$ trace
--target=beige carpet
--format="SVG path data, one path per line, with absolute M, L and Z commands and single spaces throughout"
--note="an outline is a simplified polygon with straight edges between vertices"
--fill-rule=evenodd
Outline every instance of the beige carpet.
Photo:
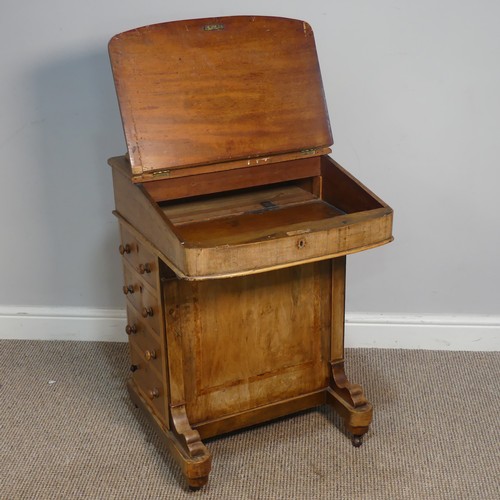
M 347 368 L 351 380 L 361 382 L 375 409 L 374 421 L 362 447 L 356 450 L 343 433 L 341 424 L 328 408 L 310 411 L 245 431 L 206 441 L 213 454 L 213 467 L 208 486 L 197 493 L 187 491 L 180 474 L 145 420 L 131 404 L 125 389 L 128 363 L 126 344 L 59 342 L 0 341 L 0 499 L 175 499 L 192 498 L 215 499 L 300 499 L 332 498 L 349 499 L 500 499 L 500 471 L 499 396 L 500 354 L 361 349 L 348 351 Z

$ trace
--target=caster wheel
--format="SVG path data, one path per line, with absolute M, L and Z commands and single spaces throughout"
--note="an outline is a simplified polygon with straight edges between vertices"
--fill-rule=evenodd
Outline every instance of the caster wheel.
M 363 442 L 363 437 L 361 436 L 356 436 L 356 435 L 352 437 L 352 442 L 353 446 L 357 448 L 361 446 Z
M 187 478 L 188 482 L 188 487 L 190 491 L 196 491 L 201 489 L 208 481 L 208 476 L 202 476 L 204 477 Z

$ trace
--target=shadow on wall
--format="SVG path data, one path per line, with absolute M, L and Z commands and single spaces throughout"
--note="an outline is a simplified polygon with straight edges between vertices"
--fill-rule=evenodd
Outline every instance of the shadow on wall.
M 42 185 L 36 186 L 41 206 L 35 208 L 45 220 L 46 227 L 43 251 L 47 254 L 45 276 L 50 276 L 50 283 L 45 283 L 47 296 L 43 302 L 66 306 L 123 308 L 123 300 L 119 292 L 121 281 L 119 263 L 116 253 L 118 242 L 118 226 L 111 212 L 114 208 L 111 172 L 106 163 L 108 157 L 124 153 L 125 147 L 121 123 L 106 46 L 101 49 L 60 59 L 35 69 L 31 76 L 36 108 L 41 126 L 37 127 L 38 136 L 35 140 L 38 156 L 35 163 L 40 170 L 36 175 Z

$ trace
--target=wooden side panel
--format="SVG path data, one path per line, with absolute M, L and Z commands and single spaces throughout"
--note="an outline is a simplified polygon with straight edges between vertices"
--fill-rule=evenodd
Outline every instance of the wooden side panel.
M 134 175 L 190 166 L 266 156 L 332 145 L 332 140 L 312 29 L 303 21 L 272 17 L 238 16 L 173 22 L 147 26 L 116 35 L 110 42 L 109 50 L 126 139 Z
M 378 208 L 389 207 L 365 186 L 345 170 L 334 160 L 330 157 L 325 155 L 321 157 L 321 161 L 323 182 L 323 199 L 349 214 L 362 211 L 380 209 Z
M 127 163 L 124 157 L 111 158 L 108 162 L 112 167 L 115 204 L 118 215 L 131 225 L 126 228 L 130 231 L 134 228 L 151 245 L 159 252 L 161 257 L 176 271 L 184 267 L 184 254 L 179 239 L 175 233 L 168 219 L 140 185 L 134 185 L 131 181 Z M 182 277 L 182 271 L 178 272 Z
M 328 371 L 331 299 L 331 264 L 328 261 L 235 279 L 198 282 L 178 282 L 178 328 L 183 340 L 184 376 L 187 414 L 192 425 L 316 391 L 328 386 Z
M 344 344 L 345 322 L 345 287 L 346 265 L 346 257 L 342 256 L 332 260 L 332 314 L 331 337 L 331 342 L 330 359 L 334 362 L 344 359 Z

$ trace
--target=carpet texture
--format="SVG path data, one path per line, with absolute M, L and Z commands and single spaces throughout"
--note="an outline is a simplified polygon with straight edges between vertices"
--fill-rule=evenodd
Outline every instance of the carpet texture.
M 347 351 L 346 367 L 350 380 L 361 383 L 374 407 L 374 421 L 362 447 L 355 449 L 345 434 L 340 420 L 327 406 L 205 442 L 214 456 L 209 484 L 198 492 L 188 492 L 180 473 L 146 420 L 130 402 L 125 387 L 128 364 L 127 344 L 111 343 L 4 341 L 0 342 L 0 499 L 6 499 L 311 499 L 325 498 L 356 499 L 500 499 L 500 400 L 499 396 L 500 353 L 357 349 Z

